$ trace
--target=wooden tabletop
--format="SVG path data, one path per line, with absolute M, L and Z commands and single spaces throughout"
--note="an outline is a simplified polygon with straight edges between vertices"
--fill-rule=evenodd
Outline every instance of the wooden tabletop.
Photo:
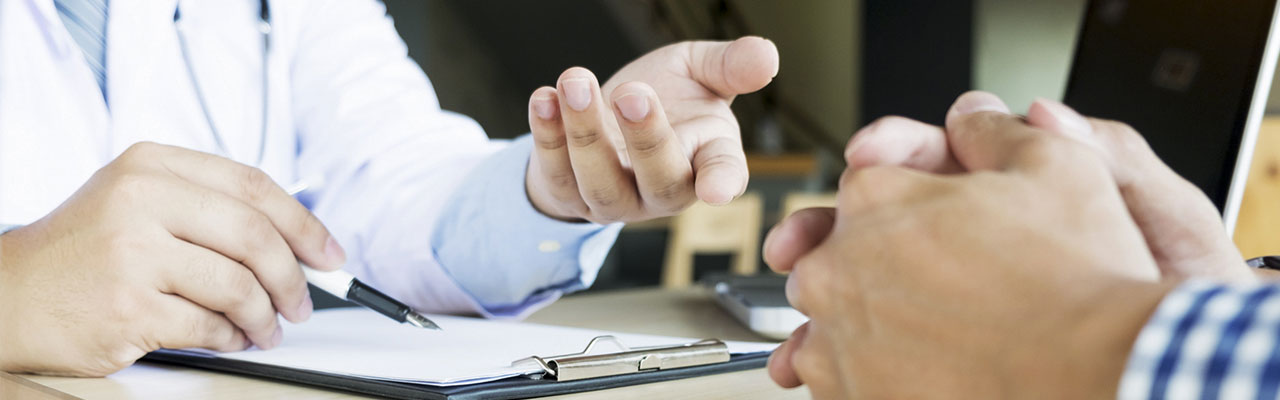
M 71 378 L 0 374 L 0 398 L 65 398 L 60 393 L 83 398 L 102 399 L 160 398 L 209 399 L 349 399 L 362 397 L 348 393 L 327 391 L 310 387 L 267 380 L 143 362 L 104 378 Z M 529 317 L 528 322 L 555 325 L 673 336 L 759 341 L 765 340 L 744 328 L 716 305 L 709 292 L 697 288 L 680 290 L 642 289 L 584 294 L 563 299 Z M 756 399 L 809 399 L 806 389 L 784 390 L 774 385 L 763 368 L 724 374 L 553 397 L 557 399 L 689 399 L 712 398 Z

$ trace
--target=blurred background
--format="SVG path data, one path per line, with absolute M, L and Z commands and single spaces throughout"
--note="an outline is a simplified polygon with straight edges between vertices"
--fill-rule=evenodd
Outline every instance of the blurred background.
M 681 40 L 723 40 L 754 34 L 774 40 L 781 54 L 781 70 L 774 83 L 760 93 L 740 97 L 733 105 L 740 122 L 752 177 L 749 195 L 725 208 L 695 207 L 683 216 L 626 227 L 592 290 L 658 285 L 683 286 L 710 273 L 767 271 L 757 252 L 764 231 L 789 210 L 828 202 L 841 168 L 844 144 L 861 125 L 885 115 L 900 115 L 939 124 L 949 104 L 964 90 L 981 89 L 1001 95 L 1016 111 L 1023 111 L 1035 97 L 1061 98 L 1065 85 L 1085 0 L 794 0 L 542 0 L 530 3 L 499 0 L 385 0 L 412 57 L 421 64 L 433 82 L 443 107 L 475 118 L 493 138 L 511 138 L 528 132 L 526 110 L 529 95 L 539 86 L 552 85 L 565 68 L 584 65 L 604 79 L 627 62 L 652 49 Z M 1269 227 L 1280 225 L 1280 200 L 1279 133 L 1264 132 L 1240 221 L 1240 229 L 1259 231 L 1236 236 L 1245 256 L 1280 253 L 1280 233 Z M 1269 109 L 1280 111 L 1280 97 L 1273 97 Z

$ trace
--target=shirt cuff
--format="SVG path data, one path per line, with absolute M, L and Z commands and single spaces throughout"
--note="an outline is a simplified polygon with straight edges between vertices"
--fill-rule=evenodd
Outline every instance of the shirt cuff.
M 482 307 L 480 313 L 487 317 L 522 318 L 564 294 L 583 289 L 593 283 L 623 224 L 568 223 L 550 218 L 535 209 L 526 195 L 525 177 L 533 140 L 527 135 L 513 141 L 511 145 L 482 162 L 467 178 L 448 203 L 432 237 L 432 244 L 437 259 L 447 274 Z
M 1268 386 L 1263 378 L 1267 368 L 1280 353 L 1276 352 L 1276 327 L 1280 325 L 1280 291 L 1273 285 L 1228 285 L 1200 280 L 1189 280 L 1167 295 L 1139 334 L 1132 348 L 1118 391 L 1119 399 L 1158 399 L 1175 397 L 1218 398 L 1256 398 Z
M 10 225 L 0 224 L 0 234 L 3 234 L 9 231 L 22 227 L 24 225 Z

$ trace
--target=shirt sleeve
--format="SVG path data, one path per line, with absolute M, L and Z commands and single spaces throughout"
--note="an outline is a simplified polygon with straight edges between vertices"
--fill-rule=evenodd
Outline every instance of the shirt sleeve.
M 296 176 L 313 187 L 298 197 L 327 227 L 349 256 L 344 268 L 367 283 L 423 312 L 521 317 L 565 292 L 590 284 L 614 235 L 598 226 L 565 224 L 540 218 L 524 194 L 523 171 L 531 147 L 513 149 L 510 142 L 491 140 L 474 120 L 442 109 L 426 74 L 410 57 L 382 3 L 375 0 L 311 0 L 273 3 L 275 57 L 287 57 L 289 72 L 289 96 L 298 138 Z M 544 253 L 538 248 L 552 249 L 558 243 L 561 250 Z
M 13 230 L 22 227 L 22 225 L 10 225 L 0 224 L 0 234 L 3 234 L 11 230 Z
M 1230 285 L 1192 280 L 1183 284 L 1166 296 L 1137 338 L 1119 387 L 1118 397 L 1122 399 L 1208 398 L 1253 399 L 1275 399 L 1280 392 L 1280 347 L 1276 344 L 1280 333 L 1280 285 Z
M 525 176 L 533 141 L 528 134 L 486 160 L 464 180 L 469 183 L 455 191 L 432 237 L 436 256 L 447 273 L 483 307 L 482 313 L 489 317 L 508 317 L 521 318 L 562 295 L 591 285 L 623 224 L 567 223 L 547 217 L 533 207 L 525 191 Z

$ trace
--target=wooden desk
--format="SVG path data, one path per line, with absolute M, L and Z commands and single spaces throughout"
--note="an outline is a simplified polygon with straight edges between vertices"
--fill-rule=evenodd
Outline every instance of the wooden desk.
M 714 337 L 729 340 L 764 340 L 744 328 L 715 305 L 710 294 L 699 288 L 675 290 L 641 289 L 587 294 L 565 298 L 532 316 L 529 322 L 650 334 L 690 337 Z M 6 377 L 18 380 L 25 379 L 77 397 L 99 399 L 157 398 L 210 399 L 348 399 L 360 396 L 267 380 L 150 363 L 140 363 L 105 378 L 70 378 L 23 375 Z M 806 389 L 784 390 L 773 384 L 763 369 L 553 397 L 557 399 L 686 399 L 709 398 L 759 399 L 806 399 L 810 397 Z M 32 382 L 17 382 L 32 394 Z

